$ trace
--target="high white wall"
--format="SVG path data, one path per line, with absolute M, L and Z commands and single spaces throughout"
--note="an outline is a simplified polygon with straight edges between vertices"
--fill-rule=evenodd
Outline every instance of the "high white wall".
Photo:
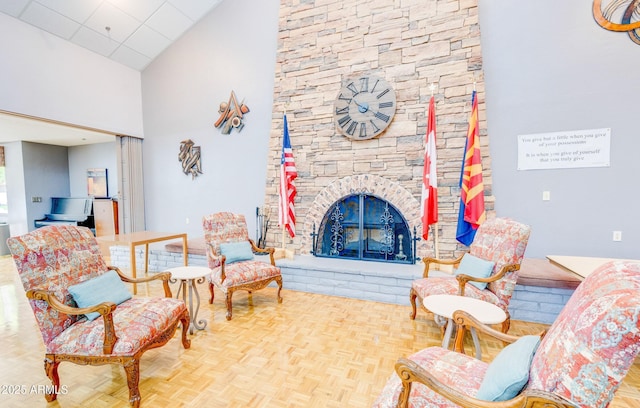
M 515 2 L 507 0 L 478 0 L 485 79 L 488 135 L 490 140 L 495 206 L 498 215 L 511 217 L 532 225 L 532 233 L 526 255 L 530 257 L 543 257 L 550 254 L 632 258 L 639 258 L 640 222 L 636 216 L 640 193 L 638 187 L 640 137 L 638 133 L 637 108 L 640 83 L 637 77 L 637 68 L 640 64 L 640 46 L 632 42 L 626 34 L 606 31 L 595 23 L 591 10 L 592 3 L 580 0 Z M 611 167 L 517 171 L 517 135 L 611 127 Z M 613 230 L 622 230 L 622 242 L 612 242 Z M 550 191 L 551 201 L 542 201 L 542 191 Z
M 0 14 L 0 36 L 4 39 L 0 44 L 0 109 L 70 123 L 111 131 L 115 133 L 143 137 L 140 76 L 139 72 L 45 32 L 4 14 Z
M 272 106 L 279 5 L 279 0 L 235 0 L 222 3 L 145 69 L 142 75 L 142 89 L 145 137 L 144 146 L 144 184 L 147 229 L 163 231 L 185 231 L 192 237 L 203 236 L 201 220 L 204 215 L 219 211 L 230 211 L 246 215 L 250 236 L 255 236 L 255 207 L 263 205 L 265 188 L 264 184 Z M 242 131 L 224 135 L 214 125 L 219 116 L 219 103 L 228 101 L 231 91 L 251 109 L 246 115 Z M 201 150 L 202 173 L 194 179 L 183 173 L 178 157 L 180 142 L 190 138 Z

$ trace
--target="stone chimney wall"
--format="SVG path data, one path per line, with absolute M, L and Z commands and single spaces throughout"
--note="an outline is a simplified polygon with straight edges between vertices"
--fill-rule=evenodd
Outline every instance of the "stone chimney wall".
M 399 186 L 407 210 L 400 209 L 412 228 L 417 225 L 418 235 L 422 234 L 419 212 L 428 106 L 433 83 L 436 106 L 436 125 L 439 208 L 439 256 L 450 257 L 464 249 L 455 239 L 460 192 L 458 185 L 474 86 L 478 93 L 481 148 L 483 159 L 485 202 L 488 216 L 492 216 L 494 199 L 491 193 L 491 166 L 485 120 L 484 87 L 478 18 L 477 0 L 438 1 L 434 0 L 281 0 L 272 126 L 267 171 L 265 207 L 271 214 L 267 239 L 268 246 L 282 247 L 282 230 L 277 224 L 280 158 L 282 146 L 283 115 L 286 111 L 291 142 L 297 170 L 295 208 L 297 221 L 295 238 L 284 237 L 285 246 L 299 254 L 310 253 L 312 226 L 325 204 L 327 211 L 332 202 L 324 203 L 329 186 L 337 185 L 346 192 L 345 181 L 378 180 L 382 185 L 371 190 L 387 191 L 389 186 Z M 334 102 L 342 85 L 349 79 L 362 74 L 376 75 L 385 79 L 395 88 L 397 106 L 395 116 L 391 124 L 383 134 L 370 140 L 351 140 L 337 131 L 334 122 Z M 430 233 L 428 242 L 420 241 L 417 256 L 434 256 L 434 234 Z

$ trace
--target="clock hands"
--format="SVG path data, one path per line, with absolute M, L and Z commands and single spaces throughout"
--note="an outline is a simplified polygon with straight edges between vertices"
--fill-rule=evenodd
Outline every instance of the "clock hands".
M 366 103 L 361 103 L 363 104 L 358 103 L 354 96 L 353 100 L 358 107 L 358 111 L 361 113 L 366 113 L 369 109 L 369 105 Z

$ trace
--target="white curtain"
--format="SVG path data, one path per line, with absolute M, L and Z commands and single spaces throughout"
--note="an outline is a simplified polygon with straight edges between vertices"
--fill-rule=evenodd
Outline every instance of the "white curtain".
M 117 144 L 117 159 L 119 167 L 118 188 L 120 192 L 118 209 L 120 224 L 120 233 L 128 233 L 145 230 L 144 194 L 143 183 L 142 139 L 126 136 L 119 136 Z

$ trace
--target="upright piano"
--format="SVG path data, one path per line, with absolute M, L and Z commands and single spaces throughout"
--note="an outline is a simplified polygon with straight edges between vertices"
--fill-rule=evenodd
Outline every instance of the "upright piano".
M 51 210 L 49 214 L 45 214 L 45 218 L 34 221 L 36 229 L 48 225 L 58 225 L 62 224 L 84 226 L 90 228 L 95 233 L 95 225 L 93 211 L 93 199 L 88 197 L 84 198 L 66 197 L 51 197 Z

